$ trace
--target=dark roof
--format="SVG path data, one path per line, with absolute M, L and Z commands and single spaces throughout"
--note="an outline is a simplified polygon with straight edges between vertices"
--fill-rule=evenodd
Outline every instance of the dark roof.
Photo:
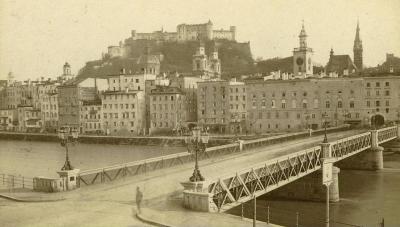
M 276 58 L 264 60 L 257 63 L 257 68 L 258 72 L 264 73 L 268 73 L 280 70 L 282 72 L 293 73 L 293 57 L 291 56 L 292 57 L 280 58 Z
M 326 66 L 326 73 L 335 72 L 336 72 L 340 75 L 343 75 L 343 71 L 347 69 L 347 71 L 348 69 L 350 74 L 352 70 L 357 70 L 357 68 L 351 59 L 349 55 L 331 55 L 329 61 Z
M 176 87 L 164 86 L 157 86 L 156 88 L 151 90 L 151 94 L 149 95 L 154 94 L 183 94 L 182 90 Z

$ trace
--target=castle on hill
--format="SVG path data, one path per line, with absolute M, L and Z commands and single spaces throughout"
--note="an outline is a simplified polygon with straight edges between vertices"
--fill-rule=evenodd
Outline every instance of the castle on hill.
M 137 33 L 135 29 L 131 31 L 131 36 L 124 42 L 121 41 L 118 46 L 108 46 L 108 56 L 113 57 L 120 57 L 127 56 L 129 51 L 126 47 L 126 44 L 132 41 L 137 40 L 148 40 L 160 42 L 176 42 L 195 41 L 199 39 L 204 41 L 211 40 L 223 40 L 236 41 L 236 27 L 231 25 L 229 30 L 220 29 L 218 30 L 214 30 L 213 24 L 210 19 L 207 23 L 201 24 L 181 24 L 177 26 L 176 32 L 168 32 L 163 30 L 163 29 L 149 33 Z

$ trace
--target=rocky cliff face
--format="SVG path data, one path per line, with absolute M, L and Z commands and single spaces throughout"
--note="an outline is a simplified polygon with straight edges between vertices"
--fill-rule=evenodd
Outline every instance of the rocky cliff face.
M 139 71 L 137 64 L 137 60 L 144 52 L 146 46 L 150 47 L 150 54 L 158 55 L 162 59 L 161 64 L 161 72 L 172 72 L 176 71 L 180 73 L 187 73 L 192 71 L 192 57 L 199 45 L 198 41 L 190 41 L 182 43 L 174 42 L 158 42 L 146 40 L 125 40 L 125 52 L 124 56 L 111 58 L 108 56 L 103 57 L 103 59 L 87 62 L 85 66 L 79 71 L 79 77 L 100 76 L 118 74 L 122 68 L 125 68 L 127 73 Z M 235 41 L 220 40 L 218 41 L 211 41 L 205 42 L 206 54 L 210 55 L 215 45 L 218 49 L 219 57 L 221 60 L 223 77 L 230 77 L 254 72 L 254 62 L 251 54 L 250 43 L 239 43 Z

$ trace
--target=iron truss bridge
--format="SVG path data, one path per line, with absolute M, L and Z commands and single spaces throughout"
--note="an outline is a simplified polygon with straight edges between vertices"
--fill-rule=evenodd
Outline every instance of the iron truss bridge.
M 149 172 L 174 166 L 183 164 L 194 161 L 194 157 L 191 153 L 185 152 L 154 158 L 121 164 L 100 168 L 81 171 L 77 179 L 77 183 L 78 187 L 108 182 L 123 178 L 130 176 L 134 176 L 148 173 Z M 309 137 L 309 132 L 296 132 L 298 133 L 293 133 L 246 141 L 243 142 L 241 150 L 239 143 L 235 142 L 230 144 L 207 148 L 205 152 L 200 153 L 199 159 L 212 159 L 219 156 L 231 154 L 258 147 L 277 143 L 281 143 L 285 141 Z M 349 126 L 341 126 L 339 127 L 333 127 L 328 129 L 329 132 L 334 132 L 348 130 Z M 312 133 L 315 135 L 319 135 L 323 133 L 323 129 L 321 130 L 317 130 Z
M 253 198 L 253 196 L 259 196 L 296 180 L 320 169 L 322 164 L 322 150 L 321 146 L 316 146 L 311 148 L 263 162 L 246 169 L 219 178 L 208 182 L 208 191 L 211 195 L 210 206 L 210 210 L 222 212 L 236 206 Z M 336 162 L 363 151 L 367 149 L 371 148 L 372 136 L 371 132 L 367 132 L 329 143 L 331 148 L 332 154 Z M 397 137 L 397 126 L 379 129 L 376 143 L 381 144 Z

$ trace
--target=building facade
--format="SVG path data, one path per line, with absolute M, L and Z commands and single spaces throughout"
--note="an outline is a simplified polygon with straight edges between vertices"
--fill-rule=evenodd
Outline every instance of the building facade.
M 145 134 L 146 130 L 146 120 L 145 97 L 145 91 L 131 91 L 127 90 L 125 91 L 106 91 L 102 93 L 102 97 L 103 129 L 107 135 L 141 135 Z
M 87 134 L 103 134 L 104 132 L 102 118 L 103 120 L 102 105 L 102 100 L 99 98 L 95 98 L 97 99 L 91 100 L 82 101 L 82 105 L 80 107 L 80 124 L 81 132 Z
M 186 97 L 184 93 L 181 89 L 175 87 L 167 86 L 160 86 L 150 92 L 150 134 L 167 133 L 176 133 L 183 132 L 184 128 L 187 128 L 187 114 Z

